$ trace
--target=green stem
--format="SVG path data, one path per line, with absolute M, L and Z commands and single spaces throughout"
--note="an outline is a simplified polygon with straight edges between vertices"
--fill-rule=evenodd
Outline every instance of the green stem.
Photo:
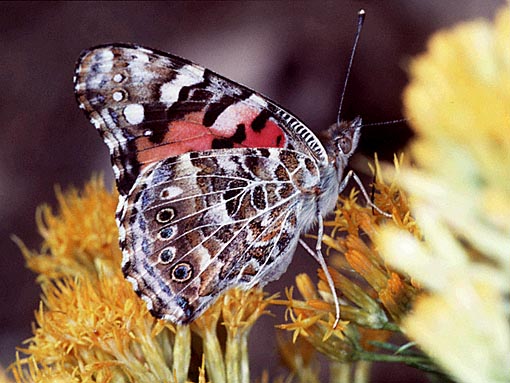
M 203 337 L 203 344 L 206 367 L 207 373 L 209 378 L 212 383 L 221 383 L 226 382 L 225 369 L 225 363 L 223 358 L 223 354 L 215 329 L 213 330 L 206 328 Z
M 175 374 L 177 383 L 182 383 L 186 382 L 188 376 L 188 372 L 190 363 L 191 353 L 191 332 L 189 326 L 185 325 L 184 326 L 178 325 L 176 328 L 176 330 L 173 357 L 174 362 L 173 367 Z
M 350 370 L 353 363 L 347 363 L 335 361 L 331 361 L 329 365 L 330 375 L 330 383 L 351 383 L 351 377 Z
M 155 338 L 152 337 L 150 327 L 141 328 L 141 325 L 138 329 L 134 330 L 136 336 L 140 339 L 141 349 L 145 358 L 145 364 L 149 371 L 151 371 L 155 378 L 156 379 L 167 381 L 173 378 L 172 367 L 172 354 L 173 350 L 170 340 L 169 330 L 164 330 Z
M 386 322 L 382 328 L 382 329 L 392 331 L 398 333 L 402 332 L 401 331 L 401 327 L 396 324 L 392 322 Z
M 250 381 L 249 356 L 248 347 L 248 332 L 244 332 L 241 338 L 241 353 L 242 351 L 241 360 L 241 370 L 242 382 L 245 383 L 249 383 Z
M 354 376 L 353 383 L 368 383 L 370 379 L 370 369 L 373 363 L 365 361 L 360 361 L 355 364 L 354 372 Z
M 227 337 L 226 352 L 226 363 L 227 383 L 243 383 L 242 364 L 242 348 L 239 333 L 232 336 L 229 332 Z

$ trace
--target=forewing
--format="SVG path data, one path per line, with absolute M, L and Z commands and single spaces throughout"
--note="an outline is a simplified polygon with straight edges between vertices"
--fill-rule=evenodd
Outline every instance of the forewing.
M 146 302 L 154 315 L 178 323 L 188 323 L 200 314 L 227 288 L 236 287 L 249 288 L 257 284 L 263 285 L 277 278 L 286 270 L 296 246 L 302 226 L 299 216 L 306 198 L 297 184 L 310 189 L 319 182 L 318 169 L 306 155 L 293 151 L 272 148 L 268 149 L 229 149 L 190 153 L 170 158 L 147 168 L 136 184 L 119 217 L 123 255 L 123 270 L 127 279 L 133 283 L 135 290 Z
M 320 164 L 327 160 L 324 149 L 312 132 L 296 118 L 273 102 L 247 88 L 177 56 L 137 46 L 116 44 L 97 47 L 83 52 L 77 64 L 75 79 L 75 92 L 78 101 L 109 147 L 120 196 L 127 195 L 142 170 L 149 165 L 167 158 L 188 152 L 225 148 L 264 148 L 277 147 L 297 150 L 315 158 Z

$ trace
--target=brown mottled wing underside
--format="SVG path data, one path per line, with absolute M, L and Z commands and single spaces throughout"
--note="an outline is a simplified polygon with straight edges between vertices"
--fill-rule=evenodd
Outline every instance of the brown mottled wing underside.
M 208 307 L 227 288 L 236 287 L 249 288 L 257 284 L 262 285 L 279 277 L 286 269 L 292 258 L 303 224 L 300 214 L 308 200 L 301 190 L 312 190 L 319 181 L 319 172 L 314 162 L 304 154 L 290 150 L 271 148 L 267 149 L 224 149 L 201 152 L 193 152 L 170 158 L 148 167 L 139 178 L 118 216 L 123 254 L 123 271 L 138 293 L 147 303 L 153 315 L 178 323 L 189 323 Z

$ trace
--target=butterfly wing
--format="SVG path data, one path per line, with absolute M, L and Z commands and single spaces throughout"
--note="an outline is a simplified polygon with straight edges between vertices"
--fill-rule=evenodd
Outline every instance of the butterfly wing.
M 270 147 L 293 149 L 309 154 L 321 163 L 326 163 L 327 155 L 321 143 L 309 129 L 296 118 L 274 103 L 249 89 L 182 58 L 165 53 L 137 46 L 119 44 L 100 46 L 83 52 L 77 64 L 75 79 L 75 91 L 78 102 L 100 133 L 110 150 L 111 158 L 121 196 L 127 195 L 143 168 L 152 163 L 187 152 L 224 148 Z
M 123 272 L 155 316 L 179 323 L 188 323 L 198 316 L 226 289 L 236 286 L 247 289 L 257 284 L 262 285 L 280 277 L 290 262 L 304 222 L 302 214 L 306 209 L 307 198 L 303 198 L 302 187 L 310 189 L 319 183 L 319 170 L 307 155 L 295 151 L 274 148 L 264 149 L 235 148 L 188 153 L 161 161 L 143 170 L 120 214 L 121 245 L 124 249 Z
M 258 283 L 262 285 L 279 277 L 288 266 L 304 224 L 314 220 L 306 214 L 317 212 L 313 201 L 319 180 L 318 167 L 327 163 L 327 156 L 320 142 L 306 126 L 279 106 L 245 87 L 181 58 L 141 47 L 126 45 L 107 45 L 85 51 L 78 61 L 75 78 L 75 93 L 78 101 L 109 147 L 120 197 L 117 215 L 123 259 L 123 271 L 155 315 L 179 323 L 191 322 L 226 288 L 237 286 L 248 288 Z

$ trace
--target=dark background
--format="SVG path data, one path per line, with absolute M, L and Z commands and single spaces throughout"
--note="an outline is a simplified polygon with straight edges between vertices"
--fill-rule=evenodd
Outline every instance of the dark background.
M 103 171 L 109 181 L 113 178 L 106 147 L 75 103 L 72 80 L 74 64 L 82 49 L 107 42 L 132 42 L 170 52 L 185 57 L 265 94 L 290 110 L 316 131 L 323 129 L 335 120 L 355 28 L 358 8 L 366 8 L 367 16 L 344 104 L 343 119 L 361 115 L 365 122 L 382 122 L 402 117 L 401 92 L 407 82 L 406 67 L 409 58 L 425 49 L 428 36 L 438 29 L 451 26 L 459 21 L 480 17 L 492 18 L 497 7 L 504 4 L 504 0 L 436 0 L 344 1 L 331 2 L 86 2 L 1 2 L 0 23 L 0 243 L 4 264 L 0 269 L 0 362 L 4 367 L 14 360 L 14 348 L 31 334 L 30 328 L 39 293 L 33 274 L 26 269 L 20 252 L 10 239 L 10 234 L 17 234 L 32 249 L 39 245 L 34 218 L 35 207 L 44 202 L 55 205 L 54 184 L 82 186 L 93 172 Z M 375 150 L 389 160 L 393 152 L 402 149 L 411 134 L 404 124 L 369 127 L 364 130 L 358 152 L 370 158 Z M 260 376 L 262 368 L 269 368 L 272 374 L 279 371 L 273 337 L 251 336 L 252 377 Z M 267 286 L 270 291 L 281 291 L 291 283 L 298 272 L 315 270 L 318 266 L 307 256 L 299 252 L 284 278 Z M 395 368 L 374 377 L 373 382 L 406 382 L 411 369 Z M 258 334 L 273 334 L 272 323 L 284 321 L 279 312 L 276 319 L 265 318 L 252 331 Z

